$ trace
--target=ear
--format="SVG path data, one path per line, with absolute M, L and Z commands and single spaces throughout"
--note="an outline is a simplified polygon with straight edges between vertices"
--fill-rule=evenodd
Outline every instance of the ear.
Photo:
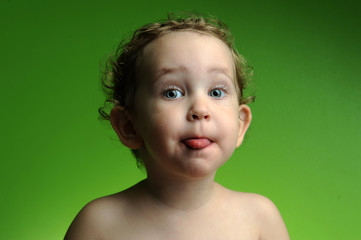
M 242 143 L 246 132 L 251 122 L 252 118 L 251 110 L 250 109 L 247 105 L 243 104 L 239 106 L 239 131 L 238 136 L 237 147 L 239 147 Z
M 136 149 L 140 148 L 142 144 L 142 140 L 137 131 L 135 127 L 134 122 L 130 113 L 122 107 L 120 106 L 116 106 L 111 110 L 110 117 L 110 121 L 113 128 L 117 134 L 121 142 L 126 146 L 131 149 Z

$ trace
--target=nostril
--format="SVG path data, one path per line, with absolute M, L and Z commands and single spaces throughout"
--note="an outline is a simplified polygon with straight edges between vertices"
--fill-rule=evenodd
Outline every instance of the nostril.
M 192 114 L 191 117 L 192 120 L 199 120 L 204 119 L 208 120 L 210 116 L 207 114 Z
M 199 110 L 196 111 L 192 109 L 188 112 L 187 117 L 187 119 L 191 121 L 202 120 L 208 120 L 210 119 L 210 115 L 207 111 Z

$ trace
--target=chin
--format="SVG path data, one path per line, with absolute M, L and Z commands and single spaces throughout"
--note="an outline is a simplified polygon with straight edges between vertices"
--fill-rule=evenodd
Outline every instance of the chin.
M 193 159 L 192 163 L 188 163 L 181 166 L 180 173 L 182 175 L 189 178 L 195 179 L 199 179 L 208 177 L 212 176 L 213 177 L 220 166 L 222 166 L 224 162 L 223 163 L 219 162 L 215 163 L 214 161 L 213 163 L 207 162 L 203 159 Z

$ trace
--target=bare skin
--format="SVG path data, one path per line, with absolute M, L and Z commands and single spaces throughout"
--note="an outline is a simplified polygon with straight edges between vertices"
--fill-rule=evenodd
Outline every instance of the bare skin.
M 120 193 L 95 200 L 87 205 L 73 221 L 64 239 L 78 240 L 83 239 L 118 239 L 137 240 L 141 239 L 203 240 L 289 240 L 288 233 L 278 210 L 270 200 L 257 194 L 242 193 L 229 190 L 214 182 L 214 177 L 218 168 L 229 159 L 236 147 L 240 146 L 251 120 L 250 108 L 246 105 L 239 105 L 236 85 L 233 59 L 229 48 L 217 38 L 192 32 L 167 33 L 145 47 L 139 73 L 139 82 L 135 96 L 135 109 L 126 112 L 120 107 L 115 107 L 111 114 L 111 123 L 119 138 L 126 147 L 138 149 L 144 162 L 147 173 L 147 179 Z
M 194 239 L 200 240 L 233 239 L 246 240 L 289 239 L 286 228 L 277 209 L 271 201 L 264 197 L 256 194 L 234 192 L 223 187 L 216 183 L 212 184 L 211 188 L 203 188 L 201 184 L 184 189 L 171 188 L 153 191 L 146 180 L 123 192 L 96 200 L 87 205 L 76 218 L 69 229 L 65 239 L 138 239 L 160 240 L 165 239 L 183 240 Z M 165 197 L 172 193 L 172 199 Z M 182 199 L 188 198 L 188 201 L 176 201 Z M 192 196 L 198 196 L 195 200 Z

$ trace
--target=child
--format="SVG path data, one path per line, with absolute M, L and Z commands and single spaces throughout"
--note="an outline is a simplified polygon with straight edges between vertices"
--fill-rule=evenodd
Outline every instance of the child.
M 229 159 L 236 147 L 240 146 L 251 120 L 251 112 L 246 103 L 252 102 L 252 98 L 245 98 L 243 92 L 246 86 L 245 62 L 233 46 L 229 32 L 225 25 L 216 20 L 193 17 L 181 19 L 169 19 L 165 22 L 146 25 L 136 31 L 129 43 L 120 46 L 114 59 L 111 60 L 103 82 L 109 96 L 106 102 L 112 102 L 114 106 L 109 115 L 102 107 L 99 111 L 103 117 L 109 119 L 121 142 L 132 150 L 139 164 L 144 166 L 147 173 L 147 178 L 127 190 L 92 201 L 82 209 L 71 225 L 64 239 L 130 239 L 184 240 L 241 239 L 267 239 L 282 240 L 289 239 L 286 228 L 277 209 L 269 199 L 256 194 L 233 192 L 214 182 L 217 169 Z

